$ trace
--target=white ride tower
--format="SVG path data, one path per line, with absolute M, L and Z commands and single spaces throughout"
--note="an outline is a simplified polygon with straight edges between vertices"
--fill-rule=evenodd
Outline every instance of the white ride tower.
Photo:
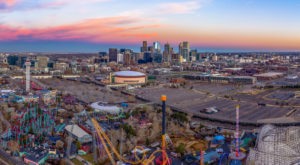
M 25 65 L 26 67 L 26 92 L 30 92 L 30 68 L 31 64 L 30 61 L 26 61 Z

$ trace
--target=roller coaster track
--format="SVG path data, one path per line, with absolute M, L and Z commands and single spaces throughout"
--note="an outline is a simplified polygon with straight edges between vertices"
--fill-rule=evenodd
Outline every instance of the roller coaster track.
M 106 117 L 111 120 L 115 120 L 126 117 L 124 115 L 123 109 L 121 107 L 119 110 L 119 114 L 118 112 L 117 116 L 113 116 L 113 117 L 109 115 L 107 114 L 109 113 L 106 113 Z
M 116 161 L 114 160 L 112 155 L 109 149 L 109 146 L 115 156 L 117 156 L 118 160 L 131 164 L 135 165 L 138 164 L 142 164 L 146 165 L 153 164 L 153 160 L 155 159 L 155 154 L 159 152 L 165 153 L 163 152 L 165 151 L 158 149 L 160 150 L 157 150 L 150 155 L 148 159 L 146 159 L 146 153 L 143 147 L 139 146 L 136 146 L 134 149 L 135 159 L 136 157 L 137 161 L 134 161 L 128 160 L 121 156 L 115 148 L 107 136 L 104 132 L 102 128 L 95 119 L 92 118 L 91 120 L 94 126 L 98 136 L 100 139 L 102 144 L 109 144 L 107 145 L 103 145 L 104 148 L 110 160 L 113 165 L 116 165 Z M 138 156 L 136 152 L 137 149 L 139 149 L 143 151 L 143 155 L 141 159 Z M 165 157 L 166 158 L 163 163 L 164 165 L 167 164 L 169 159 L 167 153 Z

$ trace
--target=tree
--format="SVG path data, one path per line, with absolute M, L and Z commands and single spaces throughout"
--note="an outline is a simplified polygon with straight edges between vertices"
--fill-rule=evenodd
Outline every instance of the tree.
M 149 146 L 150 145 L 150 141 L 147 137 L 146 139 L 146 146 Z
M 93 111 L 93 108 L 89 106 L 87 108 L 88 113 L 89 112 Z
M 136 132 L 135 131 L 132 127 L 131 125 L 123 124 L 121 127 L 126 133 L 127 138 L 130 138 L 131 135 L 136 136 Z
M 63 142 L 60 140 L 58 140 L 55 145 L 56 149 L 59 150 L 63 149 L 64 147 L 64 142 Z
M 179 146 L 177 146 L 175 150 L 176 152 L 181 154 L 182 156 L 184 153 L 185 149 L 185 145 L 182 143 L 180 143 Z

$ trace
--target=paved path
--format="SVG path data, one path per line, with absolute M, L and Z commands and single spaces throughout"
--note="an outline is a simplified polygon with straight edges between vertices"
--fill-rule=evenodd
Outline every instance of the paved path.
M 74 165 L 74 163 L 68 159 L 64 159 L 67 164 L 68 165 Z
M 4 160 L 0 158 L 0 164 L 3 165 L 1 164 L 6 165 L 11 165 Z
M 86 160 L 84 159 L 78 155 L 77 154 L 76 159 L 77 159 L 82 162 L 82 160 Z M 87 161 L 88 165 L 93 165 L 91 163 Z

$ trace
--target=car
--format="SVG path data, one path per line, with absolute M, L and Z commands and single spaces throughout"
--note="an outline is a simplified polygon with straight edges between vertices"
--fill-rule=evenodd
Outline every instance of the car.
M 264 103 L 258 103 L 258 106 L 264 106 L 265 108 L 266 104 Z

